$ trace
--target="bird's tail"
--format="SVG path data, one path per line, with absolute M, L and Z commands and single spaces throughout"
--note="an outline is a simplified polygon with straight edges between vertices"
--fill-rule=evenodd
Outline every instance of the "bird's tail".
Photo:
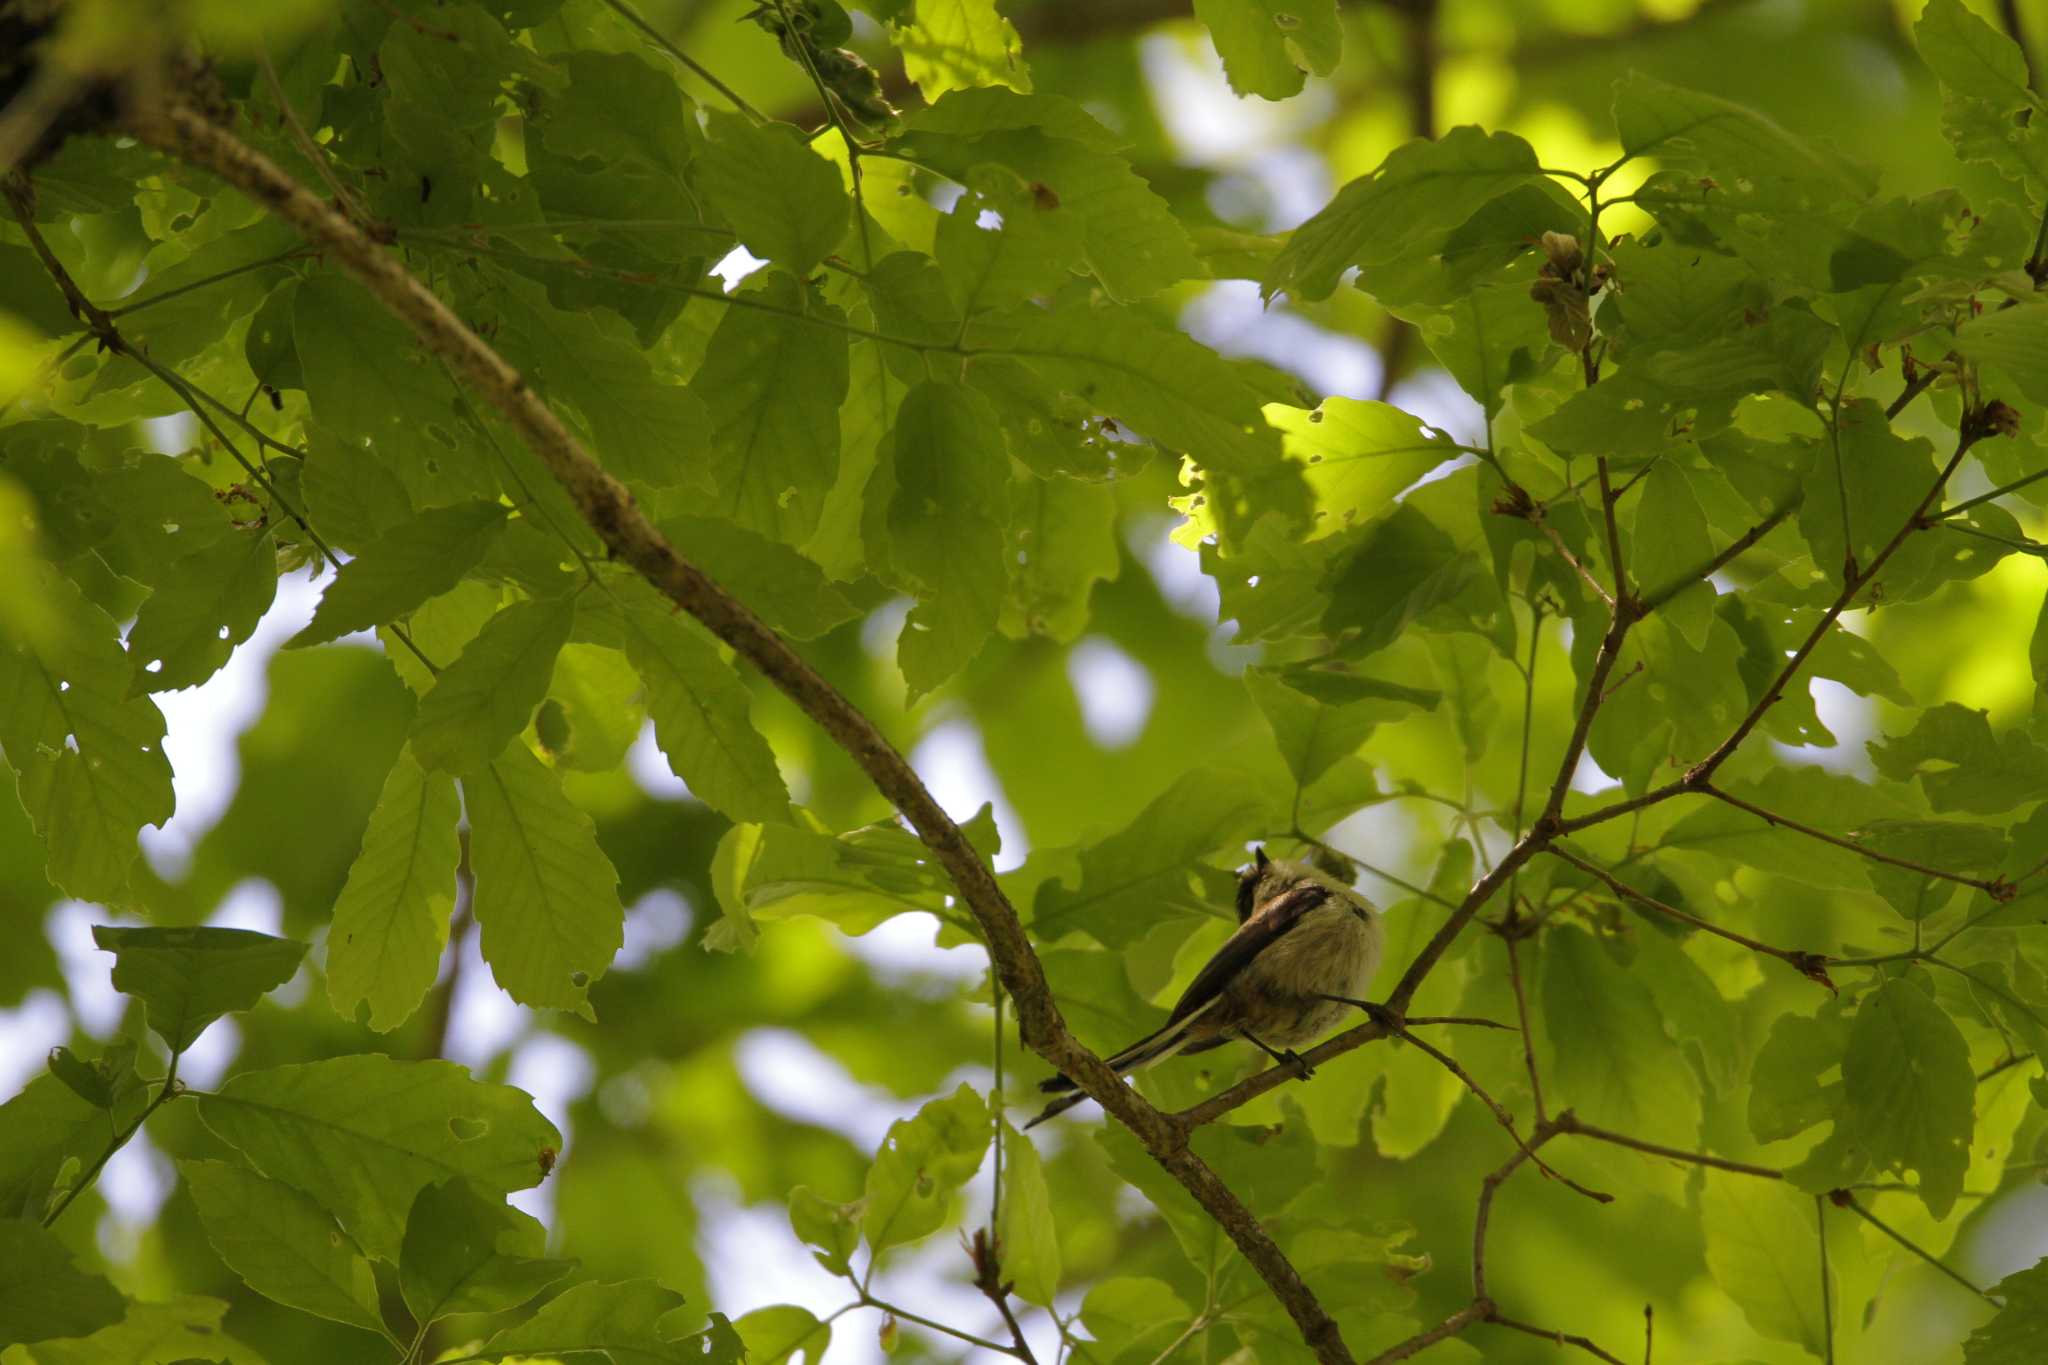
M 1192 1028 L 1216 1001 L 1212 1000 L 1207 1005 L 1137 1041 L 1104 1060 L 1109 1067 L 1121 1075 L 1127 1075 L 1173 1056 L 1198 1041 Z M 1028 1129 L 1062 1113 L 1087 1099 L 1070 1078 L 1063 1074 L 1057 1074 L 1040 1083 L 1041 1091 L 1061 1096 L 1023 1126 Z

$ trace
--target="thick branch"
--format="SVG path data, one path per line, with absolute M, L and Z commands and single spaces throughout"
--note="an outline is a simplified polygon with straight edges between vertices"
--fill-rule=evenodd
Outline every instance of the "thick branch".
M 985 937 L 995 971 L 1017 1006 L 1022 1039 L 1126 1126 L 1224 1229 L 1294 1319 L 1311 1349 L 1327 1365 L 1349 1365 L 1351 1359 L 1336 1325 L 1258 1221 L 1184 1142 L 1184 1130 L 1126 1085 L 1068 1031 L 1024 929 L 987 866 L 885 735 L 754 613 L 675 552 L 632 498 L 513 368 L 362 230 L 255 150 L 187 105 L 169 102 L 138 106 L 130 112 L 131 131 L 148 145 L 214 173 L 292 225 L 352 275 L 468 386 L 500 411 L 556 479 L 611 553 L 721 638 L 786 694 L 853 758 L 879 790 L 900 811 L 953 881 Z

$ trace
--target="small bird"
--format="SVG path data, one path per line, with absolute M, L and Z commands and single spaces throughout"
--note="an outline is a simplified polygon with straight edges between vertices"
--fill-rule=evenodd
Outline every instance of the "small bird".
M 1362 997 L 1382 955 L 1383 931 L 1372 905 L 1341 881 L 1306 862 L 1273 860 L 1260 848 L 1254 863 L 1240 873 L 1236 904 L 1240 926 L 1201 969 L 1175 1005 L 1165 1026 L 1106 1059 L 1111 1069 L 1128 1074 L 1175 1055 L 1209 1050 L 1236 1039 L 1248 1040 L 1277 1061 L 1309 1071 L 1292 1047 L 1313 1041 L 1336 1026 L 1350 1007 L 1371 1008 Z M 1068 1077 L 1059 1074 L 1041 1083 L 1041 1090 L 1063 1096 L 1023 1126 L 1030 1129 L 1086 1099 Z

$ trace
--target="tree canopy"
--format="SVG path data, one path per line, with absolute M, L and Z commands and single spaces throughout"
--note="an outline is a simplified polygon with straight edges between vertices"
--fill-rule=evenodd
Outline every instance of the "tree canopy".
M 2032 4 L 1155 0 L 281 0 L 0 0 L 0 819 L 0 1009 L 0 1363 L 947 1360 L 1053 1362 L 2036 1362 L 2048 1344 L 2048 605 L 2048 108 L 2032 55 L 2048 25 Z M 1368 1010 L 1289 1065 L 1240 1044 L 1119 1080 L 1100 1059 L 1152 1030 L 1237 923 L 1235 871 L 1258 850 L 1316 861 L 1380 907 L 1387 947 Z M 1099 1102 L 1021 1132 L 1055 1071 Z

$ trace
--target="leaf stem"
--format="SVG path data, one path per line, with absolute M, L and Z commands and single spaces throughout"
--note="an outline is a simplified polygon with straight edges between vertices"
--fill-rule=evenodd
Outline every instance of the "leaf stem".
M 1696 787 L 1699 792 L 1755 816 L 1771 826 L 1780 827 L 1852 852 L 1871 860 L 1930 877 L 1957 883 L 1983 891 L 2000 901 L 2010 898 L 2010 886 L 2001 880 L 1977 878 L 1947 871 L 1878 851 L 1841 836 L 1831 834 L 1761 807 L 1741 798 L 1710 782 L 1703 782 Z
M 149 1117 L 168 1101 L 183 1092 L 177 1080 L 177 1071 L 181 1053 L 172 1052 L 158 1092 L 131 1123 L 110 1138 L 106 1147 L 42 1220 L 42 1227 L 49 1228 L 81 1194 L 92 1185 L 106 1164 L 142 1127 Z
M 1617 894 L 1644 907 L 1746 948 L 1784 961 L 1796 971 L 1819 984 L 1828 984 L 1825 968 L 1829 960 L 1822 954 L 1782 949 L 1727 929 L 1650 896 L 1627 884 L 1610 872 L 1559 844 L 1552 844 L 1547 852 L 1601 881 Z
M 1774 1168 L 1735 1161 L 1709 1154 L 1668 1147 L 1584 1123 L 1569 1109 L 1556 1116 L 1555 1125 L 1560 1131 L 1661 1157 L 1720 1170 L 1767 1179 L 1784 1179 L 1784 1172 Z
M 1892 1240 L 1974 1295 L 1997 1307 L 2004 1307 L 2001 1301 L 1946 1264 L 1942 1260 L 1908 1238 L 1872 1213 L 1846 1189 L 1832 1191 L 1828 1198 L 1837 1205 L 1852 1210 Z
M 710 71 L 688 55 L 623 0 L 601 0 L 604 4 L 647 38 L 659 49 L 704 81 L 730 102 L 734 107 L 757 124 L 771 122 L 768 118 Z

